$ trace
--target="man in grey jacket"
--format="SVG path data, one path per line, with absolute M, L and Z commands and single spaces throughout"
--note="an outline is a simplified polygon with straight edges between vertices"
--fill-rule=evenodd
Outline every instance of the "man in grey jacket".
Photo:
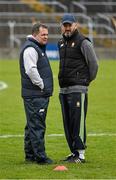
M 70 14 L 65 14 L 62 19 L 61 22 L 62 39 L 58 43 L 59 52 L 60 56 L 59 75 L 58 75 L 60 90 L 60 100 L 62 111 L 63 121 L 66 139 L 67 139 L 68 145 L 72 154 L 67 157 L 63 161 L 78 163 L 84 163 L 85 161 L 86 136 L 86 116 L 88 104 L 88 94 L 87 96 L 88 87 L 90 84 L 96 77 L 98 69 L 98 64 L 96 55 L 94 49 L 90 40 L 79 32 L 77 28 L 77 24 L 74 16 Z
M 25 149 L 25 160 L 29 162 L 35 162 L 39 164 L 51 164 L 52 160 L 51 159 L 47 157 L 45 150 L 45 142 L 44 138 L 46 127 L 46 123 L 45 121 L 49 102 L 49 98 L 52 94 L 53 90 L 53 77 L 51 69 L 45 50 L 48 38 L 48 30 L 47 26 L 42 24 L 37 23 L 33 25 L 32 30 L 32 35 L 28 37 L 26 41 L 22 47 L 20 54 L 20 69 L 21 77 L 22 93 L 22 97 L 24 102 L 24 106 L 26 115 L 25 138 L 24 140 L 25 146 L 24 151 Z

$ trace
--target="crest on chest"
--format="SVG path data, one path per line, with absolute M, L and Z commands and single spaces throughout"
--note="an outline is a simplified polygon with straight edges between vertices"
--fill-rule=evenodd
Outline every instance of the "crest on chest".
M 75 46 L 75 42 L 72 42 L 71 45 L 71 47 L 74 47 Z

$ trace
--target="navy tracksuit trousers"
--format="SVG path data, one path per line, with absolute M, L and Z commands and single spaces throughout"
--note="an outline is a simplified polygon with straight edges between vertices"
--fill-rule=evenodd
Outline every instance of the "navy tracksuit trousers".
M 45 147 L 45 142 L 44 138 L 46 127 L 45 119 L 46 119 L 47 110 L 49 102 L 49 98 L 45 98 L 41 97 L 42 98 L 32 98 L 24 99 L 24 104 L 26 115 L 27 122 L 25 128 L 25 136 L 24 140 L 25 148 L 24 147 L 25 153 L 25 158 L 30 159 L 31 159 L 35 158 L 39 160 L 42 159 L 46 158 Z
M 75 151 L 85 149 L 86 145 L 86 115 L 87 111 L 88 99 L 87 94 L 82 93 L 78 92 L 74 92 L 76 93 L 65 94 L 61 94 L 59 95 L 60 99 L 61 107 L 62 108 L 63 122 L 65 134 L 69 147 L 72 153 L 75 153 Z

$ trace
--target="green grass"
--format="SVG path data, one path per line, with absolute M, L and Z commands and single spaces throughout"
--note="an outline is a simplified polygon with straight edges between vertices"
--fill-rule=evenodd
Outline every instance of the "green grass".
M 59 161 L 62 159 L 69 153 L 70 153 L 64 136 L 58 137 L 52 137 L 46 136 L 46 151 L 49 156 L 55 161 L 53 165 L 44 166 L 40 166 L 35 164 L 27 164 L 24 162 L 23 137 L 4 138 L 0 138 L 0 179 L 116 179 L 116 173 L 115 169 L 116 165 L 116 136 L 109 136 L 87 136 L 87 145 L 86 156 L 87 162 L 84 164 L 69 164 L 67 163 L 63 164 Z M 89 89 L 89 105 L 87 117 L 87 134 L 92 133 L 116 133 L 116 61 L 113 60 L 109 61 L 99 61 L 99 72 L 96 81 L 92 83 Z M 8 84 L 8 88 L 0 91 L 0 135 L 11 134 L 15 135 L 24 133 L 25 117 L 22 100 L 20 96 L 20 78 L 18 61 L 14 60 L 0 60 L 0 81 L 4 81 Z M 48 111 L 47 120 L 47 126 L 46 135 L 51 134 L 64 134 L 61 114 L 61 110 L 59 102 L 58 95 L 59 90 L 57 78 L 58 70 L 58 61 L 52 61 L 51 64 L 54 76 L 54 93 L 51 99 Z M 68 171 L 60 172 L 56 172 L 52 169 L 58 165 L 65 165 L 68 169 Z

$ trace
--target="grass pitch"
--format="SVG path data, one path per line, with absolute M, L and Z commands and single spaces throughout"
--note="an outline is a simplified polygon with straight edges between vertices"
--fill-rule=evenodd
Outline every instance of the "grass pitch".
M 108 61 L 103 60 L 99 62 L 99 70 L 97 78 L 95 82 L 93 82 L 89 88 L 89 107 L 87 117 L 87 135 L 88 133 L 87 142 L 86 158 L 87 162 L 84 164 L 71 164 L 67 163 L 63 164 L 59 161 L 70 153 L 64 136 L 47 136 L 53 134 L 64 134 L 61 113 L 60 102 L 59 104 L 58 94 L 59 90 L 57 78 L 58 72 L 58 61 L 52 61 L 51 64 L 54 76 L 54 93 L 51 98 L 46 121 L 47 126 L 46 133 L 46 151 L 49 156 L 54 160 L 54 165 L 42 166 L 34 164 L 27 164 L 24 162 L 23 137 L 3 137 L 3 135 L 23 135 L 24 131 L 25 121 L 25 117 L 22 100 L 20 96 L 20 82 L 19 65 L 17 60 L 0 60 L 0 81 L 4 81 L 8 85 L 8 89 L 0 90 L 0 179 L 116 179 L 116 170 L 115 172 L 116 164 L 116 61 L 112 60 Z M 54 168 L 59 165 L 65 165 L 68 169 L 68 171 L 60 172 L 53 171 Z

